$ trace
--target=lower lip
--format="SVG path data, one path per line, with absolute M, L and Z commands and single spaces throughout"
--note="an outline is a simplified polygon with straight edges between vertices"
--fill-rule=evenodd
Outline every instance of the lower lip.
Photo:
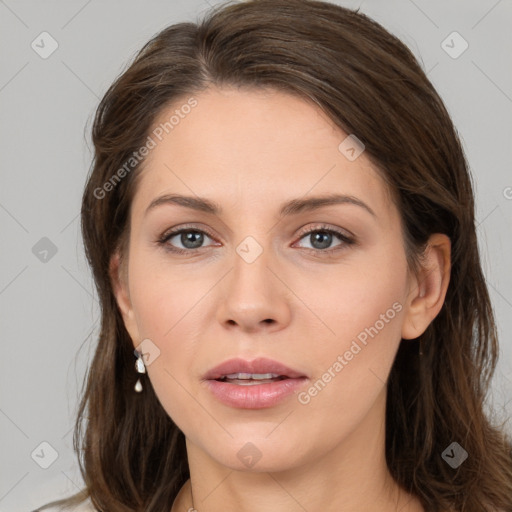
M 209 389 L 220 401 L 229 406 L 245 409 L 257 409 L 271 407 L 278 404 L 282 400 L 292 394 L 297 392 L 298 389 L 303 386 L 307 378 L 289 378 L 269 383 L 253 385 L 240 385 L 214 380 L 210 380 L 204 381 Z

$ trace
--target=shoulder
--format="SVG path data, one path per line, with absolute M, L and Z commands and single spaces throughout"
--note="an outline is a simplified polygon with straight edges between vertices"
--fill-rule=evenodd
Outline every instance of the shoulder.
M 97 510 L 93 505 L 89 497 L 87 499 L 77 505 L 69 506 L 71 505 L 54 505 L 46 508 L 42 508 L 34 510 L 33 512 L 97 512 Z

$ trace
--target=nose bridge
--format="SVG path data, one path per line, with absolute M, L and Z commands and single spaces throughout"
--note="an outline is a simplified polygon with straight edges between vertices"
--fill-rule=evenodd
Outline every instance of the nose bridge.
M 268 288 L 272 288 L 276 284 L 270 282 L 271 274 L 268 267 L 272 259 L 269 248 L 271 244 L 266 241 L 262 240 L 262 235 L 258 236 L 259 240 L 253 235 L 247 235 L 235 248 L 235 253 L 233 261 L 234 266 L 232 279 L 230 284 L 231 294 L 237 295 L 239 300 L 252 302 L 255 304 L 268 300 L 273 291 Z
M 218 310 L 219 319 L 221 323 L 238 324 L 242 329 L 253 330 L 264 325 L 280 325 L 285 323 L 289 320 L 290 314 L 283 287 L 270 269 L 275 265 L 275 259 L 271 253 L 271 244 L 269 239 L 262 240 L 264 234 L 252 236 L 248 234 L 235 248 L 235 253 L 233 257 L 233 270 L 222 291 L 221 305 Z

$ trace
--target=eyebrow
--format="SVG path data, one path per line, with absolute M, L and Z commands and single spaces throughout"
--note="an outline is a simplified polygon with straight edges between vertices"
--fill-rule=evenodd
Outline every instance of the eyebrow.
M 361 200 L 353 196 L 340 194 L 329 194 L 331 195 L 318 196 L 301 199 L 293 199 L 283 204 L 280 210 L 280 216 L 288 216 L 318 209 L 327 206 L 339 204 L 346 204 L 358 206 L 370 213 L 372 216 L 376 217 L 375 212 L 365 203 Z M 210 200 L 196 196 L 187 196 L 175 194 L 167 194 L 154 199 L 146 209 L 145 216 L 152 210 L 161 205 L 168 204 L 173 204 L 215 215 L 221 215 L 222 209 L 218 204 Z

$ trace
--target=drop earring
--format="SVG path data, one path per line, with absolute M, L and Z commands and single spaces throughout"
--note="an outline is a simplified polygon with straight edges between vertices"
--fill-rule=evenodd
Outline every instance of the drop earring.
M 142 374 L 146 373 L 146 369 L 142 358 L 142 354 L 139 354 L 137 359 L 135 363 L 135 368 L 138 373 Z M 136 383 L 134 388 L 137 393 L 141 392 L 143 388 L 141 383 L 140 378 L 139 378 Z

